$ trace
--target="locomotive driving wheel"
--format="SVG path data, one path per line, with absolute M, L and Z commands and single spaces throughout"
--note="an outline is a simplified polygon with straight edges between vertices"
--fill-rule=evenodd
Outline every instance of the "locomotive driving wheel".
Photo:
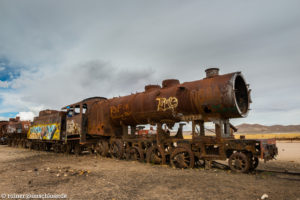
M 171 164 L 173 167 L 180 168 L 193 168 L 194 166 L 195 161 L 194 154 L 190 149 L 189 147 L 180 146 L 180 147 L 175 148 L 171 155 Z
M 124 146 L 122 141 L 120 140 L 115 140 L 115 142 L 114 140 L 110 146 L 110 150 L 109 150 L 112 157 L 115 158 L 122 159 L 124 154 Z
M 248 171 L 250 167 L 250 160 L 247 156 L 247 155 L 241 152 L 234 152 L 229 158 L 229 166 L 232 171 L 243 173 L 248 172 Z
M 164 151 L 165 150 L 160 147 L 160 146 L 155 145 L 151 147 L 147 150 L 146 159 L 147 157 L 147 163 L 159 164 L 164 165 L 166 162 L 166 157 Z
M 144 160 L 144 154 L 143 150 L 139 147 L 130 147 L 126 153 L 126 158 L 127 160 L 138 161 L 143 162 Z
M 98 155 L 105 157 L 108 155 L 109 150 L 109 146 L 107 141 L 99 141 L 96 145 L 95 150 Z

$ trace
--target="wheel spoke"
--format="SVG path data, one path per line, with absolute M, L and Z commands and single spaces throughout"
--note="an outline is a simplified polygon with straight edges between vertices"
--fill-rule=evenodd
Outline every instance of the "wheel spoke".
M 233 171 L 240 172 L 247 172 L 249 170 L 249 166 L 250 166 L 249 160 L 246 154 L 239 152 L 233 153 L 230 157 L 228 162 L 230 167 Z
M 172 165 L 177 168 L 192 168 L 194 165 L 194 156 L 192 151 L 187 147 L 178 147 L 174 149 L 171 155 L 171 165 Z

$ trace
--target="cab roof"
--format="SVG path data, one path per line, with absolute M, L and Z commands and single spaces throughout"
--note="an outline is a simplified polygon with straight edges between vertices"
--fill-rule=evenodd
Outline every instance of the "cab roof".
M 89 97 L 91 98 L 87 98 L 79 102 L 72 104 L 68 105 L 60 109 L 67 109 L 68 106 L 71 107 L 73 107 L 80 104 L 85 103 L 91 103 L 97 101 L 105 100 L 108 98 L 102 97 Z

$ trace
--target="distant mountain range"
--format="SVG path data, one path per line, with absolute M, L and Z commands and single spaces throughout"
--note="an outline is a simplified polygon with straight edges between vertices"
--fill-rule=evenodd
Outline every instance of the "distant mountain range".
M 290 132 L 288 133 L 295 132 L 300 132 L 300 125 L 288 125 L 286 126 L 280 125 L 266 126 L 258 124 L 242 124 L 235 127 L 239 128 L 237 133 L 279 133 Z

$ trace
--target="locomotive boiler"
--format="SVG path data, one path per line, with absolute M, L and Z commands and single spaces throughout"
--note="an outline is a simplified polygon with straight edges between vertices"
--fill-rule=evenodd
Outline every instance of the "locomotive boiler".
M 191 168 L 197 165 L 209 164 L 213 160 L 224 160 L 228 159 L 230 168 L 235 171 L 244 172 L 257 168 L 259 157 L 266 160 L 273 159 L 278 152 L 274 140 L 256 140 L 234 139 L 233 132 L 237 130 L 230 123 L 229 119 L 247 116 L 251 102 L 249 86 L 240 72 L 219 75 L 219 69 L 215 68 L 206 69 L 206 77 L 200 80 L 182 83 L 175 79 L 164 80 L 161 85 L 145 85 L 145 91 L 126 96 L 107 99 L 103 97 L 94 97 L 63 107 L 61 111 L 44 111 L 35 120 L 34 124 L 27 133 L 31 148 L 48 149 L 53 149 L 58 152 L 74 153 L 79 154 L 84 150 L 104 156 L 111 156 L 115 158 L 144 161 L 159 164 L 168 164 L 180 168 Z M 154 127 L 152 134 L 144 135 L 137 134 L 145 125 Z M 191 123 L 191 137 L 188 139 L 184 137 L 183 130 L 186 123 Z M 206 122 L 213 122 L 214 130 L 204 128 Z M 44 142 L 48 145 L 40 145 Z M 207 133 L 212 131 L 214 134 Z M 173 132 L 174 128 L 178 129 Z
M 133 94 L 128 96 L 95 102 L 87 113 L 88 117 L 88 133 L 95 135 L 122 135 L 122 125 L 129 126 L 135 126 L 139 124 L 159 124 L 166 123 L 171 128 L 174 123 L 182 121 L 194 121 L 196 120 L 204 122 L 218 120 L 226 120 L 230 118 L 244 117 L 248 114 L 250 99 L 249 90 L 241 73 L 238 72 L 224 75 L 218 75 L 218 69 L 208 69 L 206 78 L 198 81 L 188 82 L 181 84 L 175 79 L 164 80 L 162 84 L 162 88 L 158 85 L 147 85 L 144 92 Z

